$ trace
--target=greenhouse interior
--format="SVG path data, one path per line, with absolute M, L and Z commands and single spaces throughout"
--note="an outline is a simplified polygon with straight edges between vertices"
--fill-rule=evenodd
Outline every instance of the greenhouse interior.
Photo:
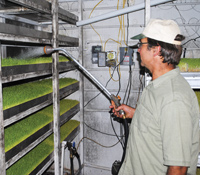
M 200 175 L 200 52 L 200 0 L 194 0 L 35 0 L 0 0 L 0 116 L 0 175 L 163 175 Z

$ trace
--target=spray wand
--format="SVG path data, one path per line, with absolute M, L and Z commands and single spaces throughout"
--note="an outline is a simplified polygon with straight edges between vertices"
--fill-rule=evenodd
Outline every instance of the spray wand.
M 73 60 L 76 65 L 78 65 L 79 69 L 83 71 L 83 73 L 85 73 L 89 78 L 98 88 L 102 90 L 102 91 L 111 102 L 112 106 L 115 108 L 119 107 L 121 105 L 120 102 L 121 98 L 119 96 L 117 97 L 109 92 L 94 76 L 79 63 L 74 57 L 65 50 L 61 48 L 53 48 L 49 46 L 45 46 L 44 49 L 44 53 L 48 55 L 54 52 L 58 51 L 62 51 L 65 56 L 68 57 Z M 120 109 L 119 114 L 122 115 L 122 118 L 125 119 L 125 114 L 123 110 L 121 110 Z
M 63 53 L 66 57 L 70 57 L 79 68 L 94 84 L 95 85 L 102 91 L 111 102 L 112 105 L 115 109 L 121 105 L 120 102 L 121 98 L 119 96 L 117 97 L 109 92 L 96 78 L 81 65 L 74 57 L 65 50 L 61 48 L 53 48 L 49 46 L 45 46 L 43 52 L 48 55 L 54 52 L 58 51 L 62 51 Z M 128 124 L 127 120 L 125 116 L 125 113 L 122 109 L 121 111 L 120 109 L 119 114 L 123 116 L 122 117 L 124 126 L 125 134 L 125 140 L 123 154 L 121 160 L 122 161 L 115 161 L 112 166 L 112 175 L 117 175 L 121 166 L 123 162 L 125 157 L 126 151 L 127 142 L 129 133 Z

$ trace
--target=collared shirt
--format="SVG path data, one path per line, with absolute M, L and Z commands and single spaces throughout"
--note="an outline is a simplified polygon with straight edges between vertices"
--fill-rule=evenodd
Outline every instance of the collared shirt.
M 144 90 L 139 101 L 131 123 L 125 159 L 118 175 L 166 175 L 168 166 L 188 166 L 188 175 L 195 175 L 196 173 L 197 160 L 199 151 L 199 107 L 196 95 L 187 82 L 181 75 L 179 69 L 177 68 L 169 72 L 150 82 L 148 86 Z

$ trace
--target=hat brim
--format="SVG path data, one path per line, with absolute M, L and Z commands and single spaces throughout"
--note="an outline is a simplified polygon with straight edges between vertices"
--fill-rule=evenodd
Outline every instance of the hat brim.
M 146 36 L 142 34 L 137 35 L 130 38 L 134 40 L 140 39 L 138 40 L 145 38 L 146 38 Z
M 137 45 L 128 46 L 129 48 L 134 49 L 138 49 L 138 45 L 136 44 Z

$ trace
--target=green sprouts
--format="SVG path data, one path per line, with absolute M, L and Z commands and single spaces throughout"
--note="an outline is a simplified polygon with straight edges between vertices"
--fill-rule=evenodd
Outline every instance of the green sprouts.
M 39 164 L 53 152 L 54 148 L 53 134 L 52 134 L 41 143 L 32 150 L 27 154 L 6 170 L 6 174 L 9 175 L 27 175 L 31 173 Z M 70 120 L 61 127 L 60 131 L 61 141 L 63 141 L 73 130 L 79 126 L 80 122 L 79 122 L 75 120 Z
M 52 84 L 52 79 L 46 79 L 38 81 L 27 83 L 26 83 L 14 86 L 7 87 L 3 88 L 3 108 L 4 110 L 18 105 L 37 98 L 48 94 L 52 92 L 53 91 Z M 59 87 L 60 89 L 68 86 L 77 82 L 79 82 L 77 80 L 70 78 L 62 78 L 60 79 L 59 80 Z
M 182 73 L 183 72 L 200 72 L 200 58 L 182 58 L 178 66 L 179 66 L 179 67 Z
M 33 134 L 48 124 L 53 121 L 53 106 L 51 105 L 40 111 L 25 118 L 24 119 L 5 128 L 5 152 L 6 152 L 21 142 L 26 139 Z M 78 104 L 79 104 L 79 102 L 75 100 L 74 100 L 65 99 L 60 101 L 60 115 L 62 115 L 72 108 Z
M 51 63 L 52 63 L 52 57 L 41 57 L 39 58 L 34 58 L 20 59 L 10 58 L 6 58 L 2 59 L 2 67 L 11 66 L 23 65 L 36 64 Z M 59 62 L 65 62 L 69 61 L 69 59 L 63 56 L 59 56 Z

